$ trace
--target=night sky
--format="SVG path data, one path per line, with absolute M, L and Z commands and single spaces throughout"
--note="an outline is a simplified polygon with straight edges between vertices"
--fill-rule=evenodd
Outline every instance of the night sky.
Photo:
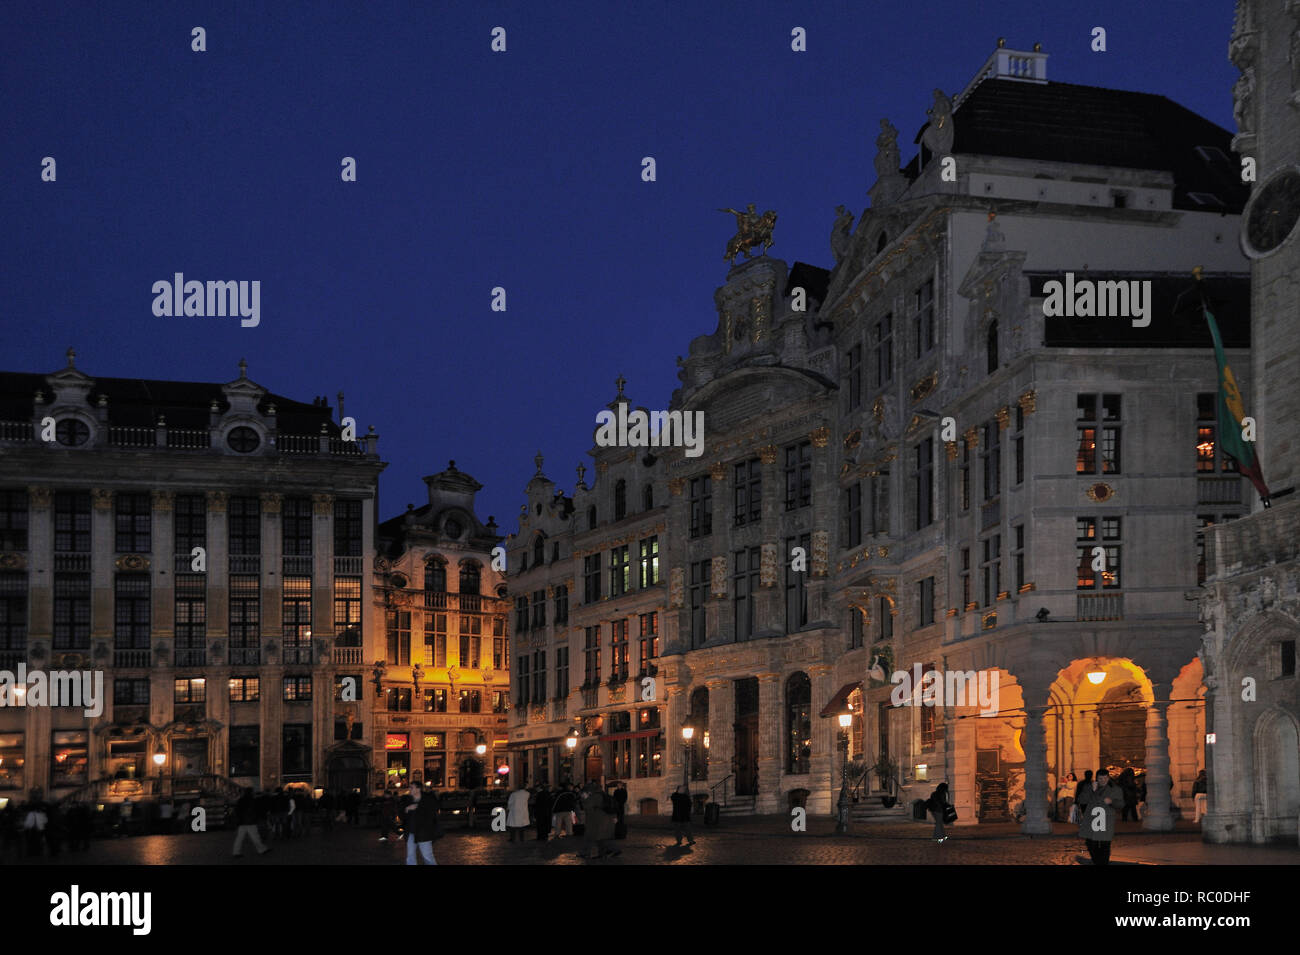
M 72 344 L 89 375 L 228 381 L 245 356 L 252 380 L 300 401 L 345 390 L 347 413 L 381 433 L 381 518 L 426 500 L 421 479 L 452 460 L 483 483 L 478 509 L 511 532 L 539 448 L 549 476 L 569 490 L 590 446 L 595 413 L 612 398 L 621 372 L 633 404 L 664 409 L 677 382 L 674 358 L 717 325 L 712 296 L 728 269 L 721 256 L 735 222 L 714 209 L 751 203 L 780 212 L 771 255 L 830 267 L 829 234 L 837 203 L 859 214 L 866 202 L 880 117 L 894 121 L 905 163 L 936 86 L 957 95 L 1004 35 L 1012 49 L 1043 43 L 1050 80 L 1161 93 L 1231 130 L 1231 4 L 1225 0 L 946 2 L 599 3 L 8 3 L 0 17 L 0 370 L 55 372 Z M 199 280 L 261 280 L 261 325 L 242 329 L 237 318 L 154 317 L 151 285 L 178 272 Z M 808 53 L 790 51 L 792 27 L 808 30 Z M 1107 53 L 1090 51 L 1092 27 L 1107 28 Z M 343 156 L 356 157 L 358 182 L 339 180 Z M 191 52 L 191 27 L 207 29 L 207 53 Z M 508 52 L 490 52 L 493 27 L 506 27 Z M 42 157 L 57 159 L 57 183 L 40 181 Z M 656 157 L 658 182 L 641 182 L 643 156 Z M 506 288 L 508 311 L 490 310 L 492 287 Z

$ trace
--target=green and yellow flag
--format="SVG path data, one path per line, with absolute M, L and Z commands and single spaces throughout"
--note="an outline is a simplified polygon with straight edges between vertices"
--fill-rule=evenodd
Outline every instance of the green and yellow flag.
M 1261 466 L 1252 441 L 1248 441 L 1243 438 L 1244 405 L 1234 375 L 1226 360 L 1217 324 L 1213 315 L 1203 301 L 1202 309 L 1211 334 L 1219 373 L 1219 384 L 1217 402 L 1218 438 L 1222 451 L 1236 462 L 1240 473 L 1248 477 L 1266 504 L 1270 498 L 1270 492 L 1263 478 Z

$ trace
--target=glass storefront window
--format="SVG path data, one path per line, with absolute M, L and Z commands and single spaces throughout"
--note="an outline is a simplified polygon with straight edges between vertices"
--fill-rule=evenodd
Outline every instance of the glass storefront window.
M 0 734 L 0 791 L 16 790 L 21 791 L 25 789 L 24 774 L 25 757 L 24 750 L 24 733 Z
M 88 780 L 88 745 L 89 735 L 87 731 L 53 731 L 52 738 L 51 787 L 73 787 L 82 785 Z

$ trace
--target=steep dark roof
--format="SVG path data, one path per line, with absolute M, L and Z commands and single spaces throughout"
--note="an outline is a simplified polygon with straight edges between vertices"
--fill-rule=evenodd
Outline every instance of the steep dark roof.
M 1163 95 L 1052 82 L 1042 84 L 995 78 L 982 81 L 955 111 L 953 153 L 1004 156 L 1046 161 L 1169 171 L 1175 179 L 1174 208 L 1240 213 L 1249 192 L 1240 181 L 1240 159 L 1230 151 L 1231 133 Z M 1224 206 L 1205 205 L 1190 197 L 1191 192 L 1215 196 Z M 904 169 L 908 177 L 914 180 L 919 169 L 919 153 Z M 1208 154 L 1199 154 L 1196 147 L 1207 147 Z
M 111 426 L 152 427 L 163 414 L 169 427 L 202 430 L 208 427 L 210 402 L 216 400 L 222 413 L 229 408 L 219 383 L 101 377 L 92 377 L 93 383 L 87 398 L 87 407 L 96 408 L 99 394 L 107 396 L 108 421 Z M 259 404 L 259 411 L 265 414 L 268 404 L 275 403 L 277 415 L 277 431 L 288 434 L 319 434 L 321 422 L 326 424 L 330 435 L 336 436 L 341 432 L 328 405 L 307 404 L 269 392 Z M 0 372 L 0 420 L 30 421 L 34 413 L 34 395 L 40 389 L 49 403 L 55 395 L 44 375 L 20 372 Z
M 809 299 L 819 302 L 824 302 L 829 282 L 831 271 L 802 262 L 796 261 L 790 270 L 786 287 L 783 292 L 783 296 L 789 296 L 794 287 L 803 287 L 806 291 Z

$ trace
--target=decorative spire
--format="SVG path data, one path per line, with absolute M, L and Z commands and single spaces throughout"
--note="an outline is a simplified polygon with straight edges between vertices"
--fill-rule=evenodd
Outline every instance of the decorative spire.
M 239 362 L 240 375 L 240 379 L 246 379 L 247 361 L 242 357 Z
M 75 363 L 76 353 L 74 348 L 69 347 L 66 352 L 66 357 L 68 364 L 68 368 L 72 369 L 75 368 Z
M 543 476 L 542 467 L 544 459 L 540 449 L 533 459 L 537 469 L 536 476 Z
M 624 390 L 626 383 L 626 378 L 621 374 L 616 380 L 616 384 L 618 389 L 618 393 L 617 397 L 620 399 L 624 398 Z
M 578 481 L 577 482 L 578 486 L 585 486 L 585 477 L 586 469 L 584 464 L 580 462 L 576 469 L 578 477 Z

